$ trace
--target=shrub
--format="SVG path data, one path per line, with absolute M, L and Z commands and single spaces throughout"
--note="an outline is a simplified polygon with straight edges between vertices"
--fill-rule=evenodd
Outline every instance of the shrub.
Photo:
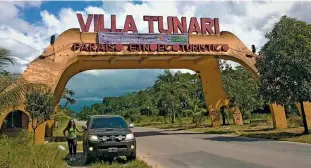
M 287 119 L 288 125 L 288 127 L 292 128 L 299 127 L 303 126 L 303 123 L 301 117 L 295 114 L 291 114 L 293 115 L 289 115 Z
M 140 160 L 136 160 L 138 161 L 133 161 L 126 164 L 114 163 L 111 165 L 110 165 L 103 163 L 96 163 L 91 165 L 90 168 L 150 168 L 152 167 L 148 165 L 144 162 Z
M 52 167 L 59 168 L 66 167 L 66 163 L 63 159 L 67 153 L 66 151 L 59 151 L 56 145 L 32 145 L 32 135 L 26 130 L 22 130 L 16 138 L 4 136 L 0 137 L 0 167 L 19 168 Z

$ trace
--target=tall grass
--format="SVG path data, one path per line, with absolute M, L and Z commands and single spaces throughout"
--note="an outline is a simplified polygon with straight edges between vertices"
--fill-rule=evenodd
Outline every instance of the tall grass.
M 270 114 L 250 114 L 248 117 L 249 120 L 268 120 L 266 121 L 272 120 L 272 115 Z
M 151 168 L 151 166 L 150 166 L 144 162 L 140 160 L 136 161 L 133 161 L 126 164 L 118 163 L 114 163 L 110 165 L 103 163 L 96 163 L 91 165 L 90 168 Z
M 32 145 L 32 137 L 30 133 L 26 130 L 22 130 L 17 137 L 13 137 L 1 136 L 0 139 L 0 167 L 3 168 L 65 168 L 67 164 L 63 159 L 66 155 L 68 151 L 60 151 L 57 145 L 53 144 Z

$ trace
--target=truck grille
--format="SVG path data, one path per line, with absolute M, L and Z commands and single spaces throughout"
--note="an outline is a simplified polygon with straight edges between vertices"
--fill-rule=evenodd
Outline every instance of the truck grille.
M 127 146 L 125 145 L 116 145 L 112 146 L 98 146 L 98 149 L 107 149 L 113 147 L 115 147 L 119 149 L 127 149 Z
M 102 141 L 120 141 L 125 139 L 125 136 L 123 135 L 111 135 L 107 136 L 99 136 L 99 139 Z

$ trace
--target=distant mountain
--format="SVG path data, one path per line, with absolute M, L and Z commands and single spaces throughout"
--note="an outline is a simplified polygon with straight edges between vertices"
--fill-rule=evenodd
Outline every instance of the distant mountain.
M 73 105 L 68 104 L 67 107 L 76 112 L 76 113 L 80 112 L 83 108 L 84 106 L 88 106 L 89 108 L 92 104 L 101 103 L 102 103 L 102 101 L 86 100 L 77 100 L 77 103 Z M 65 103 L 62 99 L 60 103 L 62 105 L 64 105 Z

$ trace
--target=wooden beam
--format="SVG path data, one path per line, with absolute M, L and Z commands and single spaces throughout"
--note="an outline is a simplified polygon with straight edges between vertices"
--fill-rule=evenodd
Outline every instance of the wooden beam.
M 113 64 L 116 60 L 116 57 L 111 57 L 109 60 L 109 64 Z
M 184 56 L 174 56 L 172 57 L 168 60 L 169 65 L 170 64 L 174 62 L 177 61 L 183 57 Z
M 151 58 L 149 57 L 142 57 L 139 61 L 140 65 L 141 64 L 145 62 L 149 59 Z
M 203 56 L 195 60 L 195 63 L 198 64 L 205 60 L 206 58 L 207 60 L 207 58 Z

